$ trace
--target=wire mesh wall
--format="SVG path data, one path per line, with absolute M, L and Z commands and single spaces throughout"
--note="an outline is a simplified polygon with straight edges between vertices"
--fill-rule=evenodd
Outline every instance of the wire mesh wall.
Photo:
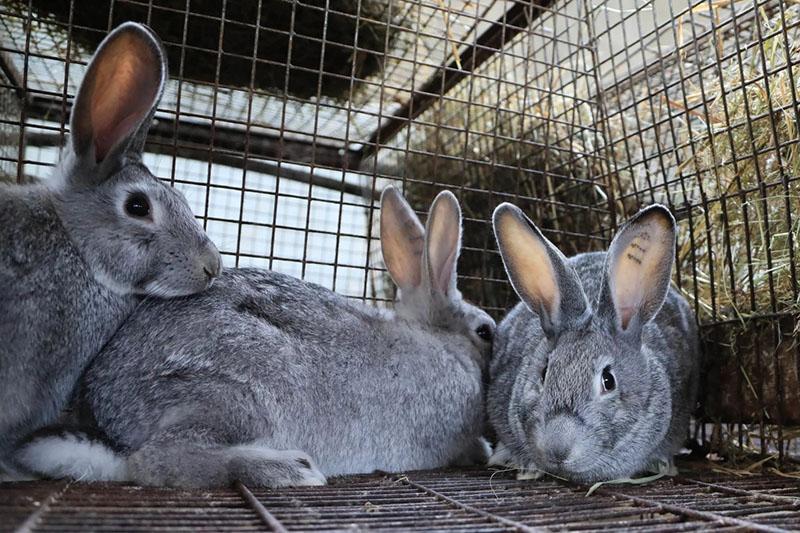
M 441 187 L 452 188 L 465 212 L 465 248 L 459 264 L 462 292 L 498 317 L 515 302 L 494 246 L 489 219 L 494 205 L 507 199 L 521 206 L 566 254 L 605 248 L 618 222 L 642 206 L 656 201 L 668 204 L 681 222 L 675 282 L 693 304 L 703 328 L 708 366 L 701 416 L 715 424 L 697 426 L 718 452 L 732 457 L 736 448 L 784 458 L 797 447 L 800 418 L 800 373 L 797 264 L 800 155 L 798 144 L 800 37 L 800 4 L 775 0 L 634 1 L 540 0 L 100 0 L 3 0 L 0 23 L 0 173 L 19 182 L 46 178 L 67 132 L 66 116 L 90 52 L 110 28 L 127 19 L 147 23 L 165 41 L 172 75 L 148 141 L 146 160 L 157 175 L 184 191 L 229 266 L 260 266 L 293 274 L 356 298 L 386 302 L 393 291 L 380 262 L 375 212 L 377 196 L 386 184 L 397 181 L 420 212 Z

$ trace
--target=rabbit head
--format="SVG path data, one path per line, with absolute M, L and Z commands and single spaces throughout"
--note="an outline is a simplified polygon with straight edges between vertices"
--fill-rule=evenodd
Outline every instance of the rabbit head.
M 381 248 L 385 265 L 398 288 L 398 293 L 395 308 L 398 316 L 468 337 L 486 358 L 490 354 L 495 330 L 495 322 L 487 313 L 462 299 L 461 293 L 457 288 L 457 264 L 461 243 L 461 211 L 457 200 L 451 192 L 443 191 L 438 194 L 431 206 L 425 228 L 397 188 L 389 187 L 382 192 L 380 220 Z
M 160 43 L 150 30 L 138 24 L 125 23 L 109 34 L 99 47 L 89 65 L 74 102 L 70 123 L 70 138 L 51 184 L 55 205 L 63 224 L 94 276 L 100 283 L 119 294 L 139 294 L 169 297 L 195 293 L 208 287 L 221 270 L 220 254 L 197 222 L 183 195 L 158 181 L 142 162 L 145 139 L 163 90 L 167 73 L 166 59 Z
M 571 263 L 518 208 L 510 204 L 501 204 L 493 215 L 495 234 L 510 281 L 525 305 L 539 318 L 540 330 L 531 332 L 530 353 L 520 354 L 524 359 L 511 391 L 508 421 L 515 442 L 504 443 L 521 463 L 533 465 L 538 470 L 586 482 L 618 478 L 637 473 L 664 437 L 671 417 L 670 382 L 642 339 L 643 327 L 659 312 L 668 291 L 675 247 L 675 220 L 666 208 L 656 205 L 640 211 L 616 234 L 607 253 L 578 256 Z M 584 287 L 573 265 L 582 261 L 597 262 L 595 281 L 597 285 Z M 586 293 L 599 295 L 590 303 Z

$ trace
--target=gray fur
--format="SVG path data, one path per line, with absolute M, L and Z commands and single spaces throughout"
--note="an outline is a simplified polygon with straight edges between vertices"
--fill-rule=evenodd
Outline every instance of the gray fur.
M 27 434 L 55 420 L 86 366 L 138 303 L 138 295 L 169 296 L 190 294 L 206 288 L 211 281 L 204 269 L 216 276 L 221 258 L 195 219 L 182 195 L 159 182 L 141 163 L 141 143 L 131 140 L 144 135 L 162 90 L 166 67 L 161 49 L 148 30 L 138 25 L 127 23 L 110 34 L 97 51 L 76 99 L 79 110 L 72 113 L 72 136 L 48 185 L 0 186 L 0 316 L 0 460 Z M 97 160 L 93 146 L 93 130 L 76 116 L 94 111 L 89 86 L 99 63 L 119 61 L 119 54 L 103 54 L 103 50 L 120 37 L 143 40 L 153 55 L 151 78 L 159 84 L 149 87 L 155 98 L 142 120 L 123 136 L 103 159 Z M 133 190 L 148 196 L 152 211 L 152 220 L 133 219 L 125 212 L 124 203 Z
M 698 334 L 694 316 L 686 300 L 668 283 L 673 258 L 668 258 L 653 284 L 660 300 L 642 306 L 643 325 L 634 321 L 629 329 L 621 332 L 608 294 L 610 283 L 608 274 L 610 261 L 605 252 L 577 254 L 562 265 L 576 272 L 583 290 L 560 286 L 562 297 L 582 299 L 584 292 L 592 306 L 588 320 L 578 321 L 554 335 L 544 333 L 538 316 L 522 301 L 500 322 L 490 372 L 487 411 L 499 441 L 495 460 L 539 473 L 551 473 L 584 483 L 621 478 L 665 464 L 672 468 L 674 454 L 682 447 L 695 401 L 700 362 Z M 620 231 L 615 241 L 636 229 L 642 215 L 652 216 L 657 210 L 674 224 L 667 210 L 659 206 L 642 212 Z M 617 384 L 615 393 L 602 394 L 601 374 L 605 366 L 612 368 Z M 506 204 L 495 212 L 495 230 L 499 212 L 519 209 Z M 656 311 L 651 321 L 646 313 Z
M 488 314 L 465 302 L 444 274 L 446 292 L 438 291 L 426 281 L 402 288 L 394 311 L 364 305 L 319 286 L 273 272 L 254 269 L 228 269 L 210 290 L 198 295 L 167 301 L 148 300 L 136 311 L 112 339 L 87 372 L 83 396 L 98 426 L 113 441 L 127 450 L 129 478 L 142 484 L 193 487 L 223 486 L 236 479 L 267 487 L 323 483 L 324 476 L 381 470 L 398 471 L 437 467 L 487 456 L 481 443 L 485 420 L 482 373 L 492 345 L 474 333 L 481 325 L 495 326 Z M 452 214 L 454 197 L 444 192 L 436 202 L 446 202 Z M 425 255 L 419 246 L 403 248 L 419 258 Z M 395 201 L 400 194 L 392 188 L 383 195 Z M 415 216 L 403 199 L 402 216 Z M 397 227 L 422 228 L 401 222 Z

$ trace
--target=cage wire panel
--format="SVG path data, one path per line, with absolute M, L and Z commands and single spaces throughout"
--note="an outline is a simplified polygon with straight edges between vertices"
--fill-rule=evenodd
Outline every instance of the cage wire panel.
M 233 489 L 198 491 L 123 486 L 118 484 L 70 484 L 54 482 L 33 482 L 0 487 L 0 515 L 8 519 L 0 525 L 0 531 L 177 531 L 327 531 L 358 530 L 415 531 L 606 531 L 610 529 L 630 531 L 786 531 L 800 527 L 800 491 L 797 484 L 785 478 L 761 475 L 738 479 L 705 472 L 639 487 L 605 486 L 587 498 L 586 489 L 552 480 L 533 482 L 515 480 L 512 474 L 481 469 L 476 471 L 410 472 L 406 475 L 366 475 L 333 479 L 329 486 L 285 489 L 277 491 L 250 488 L 240 484 Z
M 2 0 L 0 10 L 0 175 L 15 181 L 47 180 L 68 131 L 67 116 L 89 55 L 105 33 L 125 19 L 148 23 L 165 42 L 172 74 L 147 143 L 145 159 L 156 174 L 184 192 L 229 266 L 257 266 L 289 273 L 351 296 L 386 306 L 394 292 L 381 263 L 377 227 L 377 198 L 387 183 L 398 183 L 420 214 L 442 187 L 455 191 L 465 214 L 464 249 L 458 266 L 463 294 L 499 317 L 515 303 L 493 240 L 489 216 L 498 202 L 511 201 L 522 207 L 566 254 L 605 248 L 619 223 L 642 206 L 661 201 L 674 211 L 680 226 L 675 283 L 693 305 L 702 327 L 707 365 L 697 431 L 719 456 L 733 459 L 748 451 L 785 461 L 797 451 L 800 421 L 800 385 L 798 264 L 800 161 L 797 124 L 800 117 L 800 6 L 796 1 L 764 0 L 641 1 L 629 0 L 295 0 L 70 0 Z

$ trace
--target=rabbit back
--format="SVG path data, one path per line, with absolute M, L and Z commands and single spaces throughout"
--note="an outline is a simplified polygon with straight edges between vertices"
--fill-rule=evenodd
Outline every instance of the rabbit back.
M 100 428 L 119 444 L 133 450 L 165 424 L 194 422 L 214 429 L 225 443 L 234 444 L 257 440 L 276 449 L 301 449 L 313 457 L 324 474 L 423 468 L 447 464 L 468 450 L 483 430 L 481 363 L 468 355 L 475 352 L 462 337 L 425 329 L 396 317 L 392 313 L 357 303 L 324 288 L 270 271 L 242 269 L 226 271 L 212 288 L 202 294 L 169 302 L 149 301 L 139 307 L 95 361 L 86 376 L 84 396 Z

